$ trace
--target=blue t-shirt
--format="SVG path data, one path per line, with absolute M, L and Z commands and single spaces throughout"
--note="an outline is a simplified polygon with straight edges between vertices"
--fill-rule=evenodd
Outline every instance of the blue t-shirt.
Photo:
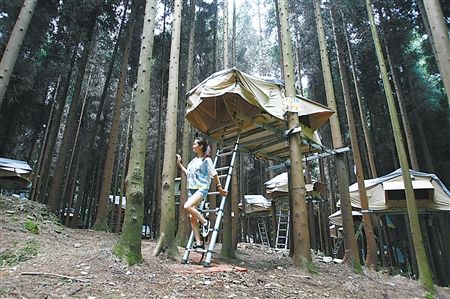
M 209 189 L 210 182 L 211 178 L 217 175 L 217 171 L 214 169 L 213 164 L 211 158 L 207 157 L 203 159 L 203 158 L 196 157 L 190 161 L 187 168 L 187 181 L 188 189 Z

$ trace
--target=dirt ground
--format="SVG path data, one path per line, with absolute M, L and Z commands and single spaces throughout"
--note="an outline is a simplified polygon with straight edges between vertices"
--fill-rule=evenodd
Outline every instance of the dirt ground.
M 111 233 L 66 228 L 58 224 L 53 216 L 41 205 L 33 202 L 1 197 L 0 202 L 0 298 L 200 298 L 450 298 L 450 289 L 438 287 L 434 295 L 423 289 L 417 281 L 401 276 L 390 276 L 381 271 L 377 272 L 365 270 L 363 275 L 358 275 L 342 264 L 321 262 L 322 258 L 314 256 L 318 273 L 314 274 L 293 267 L 287 254 L 260 245 L 242 243 L 238 245 L 237 260 L 232 262 L 220 260 L 217 252 L 213 258 L 212 267 L 208 268 L 198 265 L 181 265 L 180 262 L 153 256 L 152 251 L 156 242 L 143 239 L 142 250 L 145 262 L 141 265 L 129 267 L 114 257 L 111 251 L 118 237 Z M 191 253 L 191 259 L 198 262 L 199 256 Z

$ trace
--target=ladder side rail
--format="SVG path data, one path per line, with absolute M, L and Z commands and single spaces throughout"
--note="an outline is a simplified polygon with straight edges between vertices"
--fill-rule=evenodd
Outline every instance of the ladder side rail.
M 220 206 L 217 213 L 216 220 L 211 238 L 204 263 L 204 266 L 207 267 L 209 266 L 211 261 L 212 255 L 217 239 L 220 226 L 224 212 L 223 212 L 227 196 L 222 196 Z M 229 190 L 229 186 L 231 182 L 231 177 L 233 173 L 234 163 L 239 143 L 239 137 L 238 137 L 234 147 L 229 169 L 225 185 L 225 190 L 227 191 Z
M 288 211 L 287 218 L 286 236 L 285 243 L 285 249 L 288 249 L 289 236 L 290 220 L 290 211 Z

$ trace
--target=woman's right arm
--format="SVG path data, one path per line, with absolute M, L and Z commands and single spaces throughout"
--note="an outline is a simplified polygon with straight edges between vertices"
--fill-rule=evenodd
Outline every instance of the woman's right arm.
M 187 177 L 187 169 L 182 165 L 181 161 L 182 159 L 180 155 L 179 154 L 175 155 L 177 156 L 177 163 L 180 168 L 184 173 Z

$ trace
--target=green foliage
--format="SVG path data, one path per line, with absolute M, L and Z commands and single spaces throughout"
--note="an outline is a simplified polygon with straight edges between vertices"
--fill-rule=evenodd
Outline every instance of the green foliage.
M 28 231 L 34 234 L 38 234 L 39 233 L 39 229 L 38 224 L 33 221 L 29 219 L 28 219 L 23 223 L 22 224 L 23 228 L 24 228 Z
M 143 262 L 142 255 L 135 254 L 132 250 L 127 250 L 127 246 L 122 243 L 123 242 L 118 242 L 114 247 L 112 252 L 115 256 L 124 261 L 130 266 L 137 264 L 139 264 Z
M 315 263 L 311 260 L 308 260 L 304 259 L 302 263 L 303 263 L 303 268 L 308 270 L 308 272 L 315 275 L 319 275 L 320 274 L 317 268 Z
M 434 299 L 435 298 L 434 294 L 430 292 L 426 292 L 425 295 L 424 295 L 426 299 Z
M 32 240 L 26 242 L 24 247 L 14 250 L 9 249 L 4 251 L 0 254 L 0 266 L 13 266 L 17 264 L 28 260 L 32 258 L 38 254 L 38 243 Z

